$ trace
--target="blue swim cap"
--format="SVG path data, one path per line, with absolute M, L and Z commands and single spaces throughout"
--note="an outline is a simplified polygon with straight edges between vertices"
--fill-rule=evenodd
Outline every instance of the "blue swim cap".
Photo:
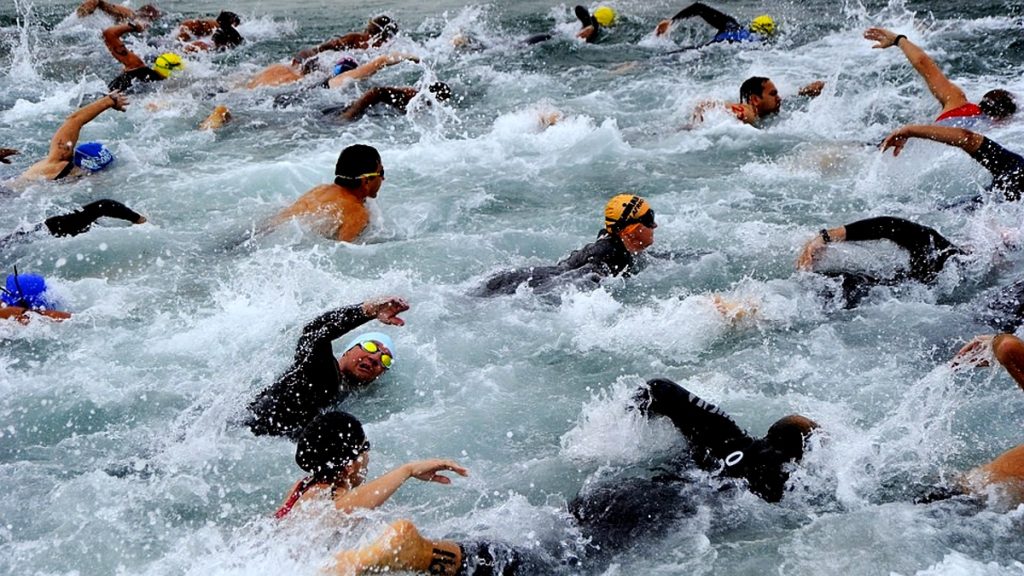
M 102 170 L 114 161 L 115 157 L 106 146 L 99 142 L 88 142 L 78 145 L 75 149 L 73 161 L 75 165 L 91 172 L 96 172 Z
M 43 296 L 47 289 L 45 281 L 42 276 L 34 274 L 11 274 L 6 277 L 5 289 L 0 295 L 0 300 L 10 306 L 20 306 L 30 308 L 43 308 L 54 309 L 55 305 Z
M 376 341 L 384 345 L 391 353 L 393 358 L 395 354 L 395 350 L 393 340 L 386 334 L 379 332 L 368 332 L 359 335 L 349 341 L 345 348 L 345 352 L 360 344 L 369 341 Z
M 346 56 L 336 62 L 333 68 L 333 76 L 335 76 L 354 69 L 358 67 L 358 62 L 354 58 Z

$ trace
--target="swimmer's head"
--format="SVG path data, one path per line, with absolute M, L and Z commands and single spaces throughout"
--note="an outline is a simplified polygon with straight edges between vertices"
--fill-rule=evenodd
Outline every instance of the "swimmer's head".
M 217 16 L 216 21 L 219 28 L 229 28 L 238 26 L 241 22 L 240 18 L 236 13 L 228 11 L 223 11 Z
M 639 223 L 647 225 L 651 228 L 657 227 L 654 221 L 654 212 L 647 201 L 640 196 L 628 194 L 621 194 L 615 196 L 607 202 L 604 213 L 605 217 L 605 230 L 612 234 L 617 234 L 631 225 Z
M 997 89 L 989 91 L 985 94 L 979 104 L 979 106 L 984 114 L 991 118 L 998 120 L 1004 119 L 1009 117 L 1016 113 L 1017 107 L 1014 96 L 1008 91 L 1001 89 Z
M 318 416 L 304 428 L 297 442 L 295 457 L 296 463 L 316 480 L 330 482 L 347 473 L 346 469 L 355 464 L 361 455 L 369 450 L 370 446 L 360 421 L 349 413 L 343 412 L 329 412 Z
M 106 146 L 99 142 L 86 142 L 76 146 L 73 157 L 73 163 L 78 167 L 91 172 L 101 171 L 110 165 L 115 159 L 114 155 Z
M 768 78 L 755 76 L 744 81 L 740 88 L 740 102 L 751 104 L 757 111 L 759 115 L 768 115 L 777 113 L 781 106 L 782 100 L 773 82 Z
M 355 144 L 344 149 L 340 154 L 336 166 L 334 183 L 351 191 L 359 191 L 369 197 L 375 197 L 384 179 L 383 168 L 379 152 L 371 146 L 360 144 Z
M 179 55 L 171 52 L 167 52 L 158 56 L 154 62 L 152 69 L 167 79 L 172 73 L 184 69 L 184 62 Z
M 385 15 L 381 15 L 371 19 L 366 29 L 366 33 L 376 38 L 377 44 L 385 42 L 395 35 L 399 29 L 397 24 L 389 17 Z
M 762 15 L 753 19 L 749 27 L 749 30 L 754 33 L 767 37 L 774 35 L 776 31 L 776 25 L 772 17 L 767 15 Z
M 438 102 L 445 102 L 451 99 L 453 94 L 451 89 L 445 82 L 435 82 L 428 86 L 428 90 L 432 93 Z
M 807 438 L 820 426 L 812 420 L 800 415 L 790 415 L 776 421 L 769 429 L 764 439 L 789 460 L 800 460 L 805 452 Z
M 46 297 L 48 287 L 43 277 L 35 274 L 20 274 L 16 272 L 7 276 L 3 290 L 0 290 L 0 301 L 9 306 L 15 306 L 30 309 L 56 309 L 53 302 Z
M 332 75 L 335 76 L 354 69 L 358 67 L 358 62 L 353 58 L 349 56 L 344 56 L 335 63 L 332 70 Z
M 151 4 L 145 4 L 135 11 L 135 17 L 151 21 L 157 20 L 162 16 L 162 12 L 155 6 Z
M 615 24 L 617 14 L 611 7 L 605 6 L 601 6 L 594 10 L 592 15 L 593 19 L 602 27 L 609 27 Z
M 348 342 L 344 353 L 338 360 L 339 370 L 345 375 L 355 379 L 361 383 L 369 383 L 379 377 L 393 365 L 394 357 L 394 345 L 392 339 L 384 333 L 376 332 L 370 332 L 361 334 Z

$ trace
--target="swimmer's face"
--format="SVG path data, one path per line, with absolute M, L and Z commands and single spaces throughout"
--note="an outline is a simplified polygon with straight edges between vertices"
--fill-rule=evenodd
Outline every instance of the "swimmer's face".
M 368 472 L 369 456 L 369 451 L 367 450 L 361 453 L 354 462 L 346 468 L 346 479 L 351 487 L 355 487 L 361 485 L 365 480 Z
M 384 179 L 384 170 L 382 163 L 378 162 L 378 166 L 375 172 L 380 175 L 376 176 L 366 177 L 364 180 L 364 184 L 367 188 L 366 196 L 372 198 L 376 198 L 379 191 L 382 186 Z
M 629 251 L 636 253 L 640 252 L 654 244 L 654 229 L 658 226 L 655 222 L 651 227 L 638 223 L 630 226 L 623 230 L 622 235 L 623 241 Z
M 357 345 L 344 353 L 338 361 L 339 369 L 343 374 L 354 378 L 361 383 L 367 383 L 371 382 L 383 374 L 386 370 L 381 361 L 381 354 L 392 354 L 388 348 L 382 345 L 378 345 L 378 351 L 374 353 L 368 352 L 361 347 Z
M 759 115 L 765 115 L 776 114 L 779 110 L 781 106 L 782 100 L 775 85 L 770 79 L 764 83 L 761 96 L 751 96 L 751 103 L 757 108 Z

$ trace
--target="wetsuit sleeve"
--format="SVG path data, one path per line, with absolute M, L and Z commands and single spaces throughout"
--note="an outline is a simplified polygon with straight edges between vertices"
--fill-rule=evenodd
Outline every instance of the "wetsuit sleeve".
M 72 213 L 45 219 L 44 224 L 52 235 L 57 237 L 68 236 L 75 236 L 89 230 L 96 220 L 102 217 L 108 217 L 120 219 L 132 222 L 138 222 L 141 216 L 123 204 L 114 200 L 104 199 L 86 205 Z
M 700 2 L 696 2 L 688 6 L 672 17 L 672 21 L 676 21 L 693 17 L 700 17 L 711 26 L 715 28 L 719 33 L 727 30 L 741 28 L 739 22 L 734 18 L 722 12 Z
M 596 241 L 573 252 L 556 265 L 566 271 L 579 269 L 585 266 L 599 265 L 607 269 L 606 274 L 619 274 L 633 266 L 634 259 L 616 237 L 603 236 Z
M 1007 200 L 1016 201 L 1020 199 L 1024 188 L 1024 158 L 1017 154 L 1009 151 L 993 141 L 986 137 L 977 151 L 969 155 L 978 162 L 991 173 L 993 178 L 992 187 L 1002 191 Z
M 640 409 L 646 411 L 648 416 L 657 415 L 668 417 L 689 442 L 691 452 L 702 467 L 713 467 L 716 463 L 710 459 L 725 460 L 730 453 L 747 448 L 754 440 L 718 407 L 703 400 L 676 383 L 666 379 L 653 379 L 648 381 L 647 386 L 638 391 L 637 398 Z
M 333 355 L 332 342 L 346 333 L 369 321 L 372 318 L 363 312 L 361 304 L 336 309 L 321 315 L 306 325 L 298 343 L 295 356 L 295 364 L 300 367 L 308 363 L 318 355 L 323 354 Z
M 891 241 L 910 253 L 910 277 L 923 282 L 931 282 L 942 268 L 949 257 L 963 252 L 932 228 L 903 219 L 894 217 L 878 217 L 858 221 L 845 225 L 846 241 L 865 241 L 885 239 Z

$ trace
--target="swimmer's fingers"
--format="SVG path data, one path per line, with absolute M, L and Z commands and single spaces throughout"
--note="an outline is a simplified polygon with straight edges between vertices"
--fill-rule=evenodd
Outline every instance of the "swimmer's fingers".
M 656 27 L 655 32 L 655 36 L 662 36 L 666 34 L 669 30 L 671 26 L 672 22 L 670 19 L 666 19 L 659 22 Z
M 897 35 L 884 28 L 873 27 L 866 30 L 863 38 L 877 42 L 872 48 L 875 49 L 884 49 L 892 46 Z
M 989 366 L 992 355 L 992 343 L 995 335 L 980 335 L 965 345 L 959 350 L 950 363 L 952 368 L 957 368 L 961 366 L 968 366 L 985 367 Z
M 124 111 L 130 102 L 127 96 L 116 90 L 109 93 L 108 96 L 112 101 L 112 108 L 119 111 Z
M 908 138 L 899 131 L 895 131 L 883 140 L 881 147 L 882 153 L 891 148 L 892 148 L 894 157 L 899 155 L 906 143 Z
M 6 164 L 10 164 L 11 162 L 8 158 L 13 155 L 19 154 L 19 151 L 15 149 L 5 148 L 0 148 L 0 162 Z
M 817 236 L 806 243 L 799 256 L 796 263 L 797 270 L 811 271 L 815 260 L 818 254 L 825 246 L 823 239 L 819 236 Z
M 404 320 L 398 317 L 397 315 L 409 309 L 409 305 L 405 299 L 398 297 L 386 297 L 380 299 L 370 300 L 363 303 L 363 311 L 369 316 L 375 317 L 379 321 L 386 324 L 400 326 L 404 325 Z
M 462 476 L 468 476 L 468 470 L 453 461 L 436 459 L 411 463 L 410 476 L 414 477 L 420 480 L 445 484 L 450 484 L 452 479 L 439 473 L 443 471 L 449 471 L 454 472 Z

